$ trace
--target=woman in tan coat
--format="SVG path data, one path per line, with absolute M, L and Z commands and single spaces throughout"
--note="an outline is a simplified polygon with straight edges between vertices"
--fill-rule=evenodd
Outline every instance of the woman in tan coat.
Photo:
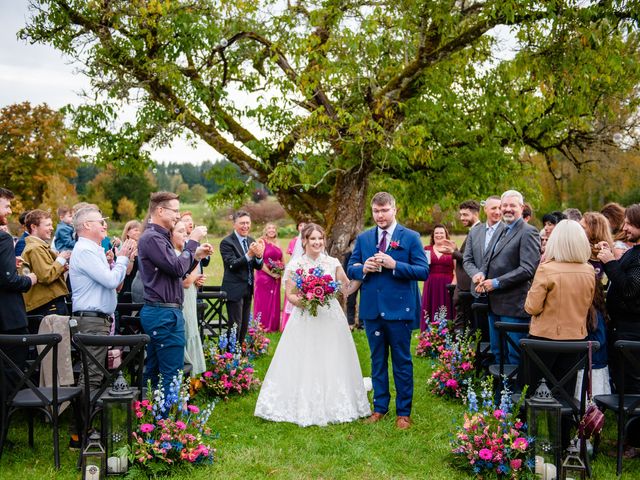
M 588 334 L 587 322 L 595 290 L 595 270 L 588 262 L 591 255 L 591 248 L 584 230 L 578 222 L 571 220 L 563 220 L 556 225 L 547 242 L 545 262 L 541 263 L 536 272 L 525 302 L 525 310 L 532 315 L 529 332 L 529 337 L 533 339 L 574 341 L 585 340 Z M 574 354 L 556 354 L 544 356 L 546 365 L 557 378 L 561 378 L 575 363 L 577 359 Z M 532 387 L 535 391 L 541 373 L 532 375 Z M 568 391 L 574 392 L 575 378 L 572 385 L 567 385 Z

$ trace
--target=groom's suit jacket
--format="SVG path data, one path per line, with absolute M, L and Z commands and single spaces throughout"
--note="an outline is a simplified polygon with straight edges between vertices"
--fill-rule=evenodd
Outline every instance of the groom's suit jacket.
M 396 261 L 396 269 L 392 270 L 383 268 L 382 272 L 363 274 L 363 263 L 377 252 L 378 235 L 376 227 L 364 232 L 357 237 L 354 249 L 348 265 L 348 276 L 353 279 L 362 281 L 359 317 L 365 320 L 375 319 L 380 317 L 386 320 L 408 320 L 415 321 L 420 315 L 420 299 L 417 281 L 427 281 L 429 268 L 425 253 L 418 233 L 397 224 L 386 252 Z M 392 248 L 393 242 L 397 243 L 397 248 Z

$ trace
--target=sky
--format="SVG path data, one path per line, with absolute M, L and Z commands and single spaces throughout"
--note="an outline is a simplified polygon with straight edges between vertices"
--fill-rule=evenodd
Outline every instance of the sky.
M 84 102 L 79 92 L 89 87 L 88 79 L 78 72 L 78 65 L 73 65 L 71 60 L 49 46 L 21 41 L 17 37 L 18 30 L 24 26 L 28 13 L 28 0 L 0 0 L 0 108 L 16 103 L 28 101 L 33 105 L 47 103 L 50 108 L 58 109 L 68 104 L 78 105 Z M 214 160 L 221 157 L 214 150 L 203 142 L 199 141 L 195 149 L 184 140 L 178 139 L 169 147 L 153 151 L 152 156 L 154 160 L 161 163 L 174 162 L 189 162 L 198 164 L 205 160 Z

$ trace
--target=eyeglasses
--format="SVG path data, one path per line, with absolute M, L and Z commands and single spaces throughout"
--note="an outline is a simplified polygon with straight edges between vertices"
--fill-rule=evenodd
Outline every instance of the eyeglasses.
M 91 223 L 94 222 L 102 224 L 104 226 L 108 225 L 107 224 L 106 220 L 110 219 L 108 218 L 110 217 L 104 217 L 104 218 L 93 220 L 88 220 L 84 221 L 87 223 Z
M 161 208 L 172 211 L 173 212 L 176 214 L 179 214 L 180 210 L 179 209 L 175 209 L 168 207 L 165 206 L 161 207 Z

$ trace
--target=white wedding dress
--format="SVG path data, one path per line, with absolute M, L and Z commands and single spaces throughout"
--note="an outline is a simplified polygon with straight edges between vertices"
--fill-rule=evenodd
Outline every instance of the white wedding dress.
M 371 414 L 369 403 L 356 350 L 346 318 L 338 301 L 333 299 L 328 306 L 319 308 L 317 317 L 311 316 L 309 312 L 295 307 L 280 340 L 262 386 L 255 409 L 256 416 L 273 421 L 294 423 L 303 427 L 312 425 L 325 426 L 332 423 L 349 422 Z M 289 278 L 297 268 L 310 269 L 319 265 L 335 279 L 338 260 L 323 254 L 315 261 L 304 255 L 287 266 L 284 278 Z

